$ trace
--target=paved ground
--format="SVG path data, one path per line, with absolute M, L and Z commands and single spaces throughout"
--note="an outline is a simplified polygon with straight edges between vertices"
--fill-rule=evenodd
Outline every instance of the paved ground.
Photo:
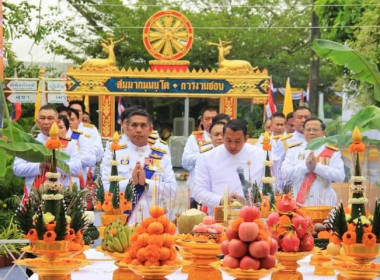
M 186 186 L 185 181 L 180 181 L 180 176 L 181 170 L 175 170 L 178 186 L 178 190 L 173 209 L 176 212 L 180 212 L 184 211 L 187 207 L 187 202 L 188 192 L 185 186 Z M 25 271 L 25 268 L 15 267 L 5 267 L 0 269 L 0 280 L 20 280 L 27 279 L 24 275 L 21 270 Z M 95 225 L 100 225 L 100 216 L 101 212 L 96 212 L 95 219 Z M 98 239 L 92 247 L 96 247 L 100 245 L 100 239 Z M 11 271 L 8 276 L 4 279 L 4 278 L 10 269 Z

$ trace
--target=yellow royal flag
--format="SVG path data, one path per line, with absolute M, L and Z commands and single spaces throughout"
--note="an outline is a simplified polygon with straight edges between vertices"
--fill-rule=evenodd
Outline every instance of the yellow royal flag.
M 287 79 L 285 93 L 284 100 L 283 113 L 285 116 L 286 117 L 289 113 L 293 112 L 293 106 L 292 95 L 291 90 L 289 76 Z
M 90 110 L 89 95 L 85 95 L 84 99 L 84 103 L 86 112 L 88 112 L 89 114 Z
M 36 97 L 35 108 L 34 119 L 37 120 L 39 116 L 39 112 L 42 105 L 41 104 L 41 90 L 40 83 L 39 81 L 38 86 Z

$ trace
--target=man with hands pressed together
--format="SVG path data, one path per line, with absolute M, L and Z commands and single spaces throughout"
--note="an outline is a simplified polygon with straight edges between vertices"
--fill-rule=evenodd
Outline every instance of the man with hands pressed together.
M 309 142 L 315 138 L 324 137 L 325 133 L 325 125 L 320 119 L 314 118 L 304 121 L 304 133 L 306 142 L 289 148 L 284 161 L 281 167 L 281 172 L 286 180 L 293 181 L 293 189 L 296 200 L 299 204 L 308 206 L 319 205 L 327 205 L 334 206 L 337 201 L 337 196 L 331 185 L 331 181 L 339 182 L 344 180 L 344 166 L 339 149 L 329 144 L 320 147 L 314 151 L 310 151 L 306 147 Z
M 136 222 L 136 214 L 141 208 L 143 217 L 148 217 L 152 199 L 152 191 L 155 187 L 156 196 L 160 199 L 156 202 L 162 204 L 163 199 L 174 200 L 176 195 L 177 187 L 170 159 L 165 151 L 153 145 L 148 146 L 148 138 L 152 130 L 152 121 L 150 116 L 146 111 L 138 109 L 131 112 L 126 119 L 123 128 L 128 140 L 121 145 L 121 149 L 116 151 L 116 159 L 119 163 L 118 168 L 118 175 L 127 178 L 119 182 L 120 191 L 124 191 L 127 184 L 130 179 L 134 186 L 135 195 L 137 194 L 136 198 L 133 202 L 131 217 L 129 219 L 130 223 Z M 105 190 L 108 190 L 110 184 L 108 180 L 111 173 L 111 168 L 110 161 L 112 158 L 112 151 L 107 147 L 101 166 L 102 180 Z
M 242 169 L 245 180 L 251 183 L 256 182 L 259 184 L 264 173 L 264 167 L 265 155 L 264 151 L 256 146 L 246 143 L 248 137 L 247 132 L 247 125 L 241 120 L 238 119 L 229 121 L 224 127 L 223 132 L 224 144 L 217 147 L 208 152 L 201 155 L 197 161 L 195 171 L 194 199 L 206 205 L 210 209 L 223 203 L 223 193 L 225 188 L 228 188 L 230 202 L 234 200 L 238 200 L 244 204 L 245 200 L 244 192 L 241 181 L 237 172 L 238 168 Z

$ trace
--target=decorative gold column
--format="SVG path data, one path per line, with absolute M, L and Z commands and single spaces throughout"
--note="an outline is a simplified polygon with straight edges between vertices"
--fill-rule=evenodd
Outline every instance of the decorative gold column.
M 99 98 L 100 120 L 99 128 L 102 137 L 112 137 L 113 133 L 115 129 L 114 121 L 115 115 L 115 97 L 110 95 L 100 95 Z
M 237 115 L 237 98 L 233 97 L 222 97 L 224 98 L 220 98 L 220 113 L 223 113 L 228 114 L 231 118 L 232 119 L 236 119 Z

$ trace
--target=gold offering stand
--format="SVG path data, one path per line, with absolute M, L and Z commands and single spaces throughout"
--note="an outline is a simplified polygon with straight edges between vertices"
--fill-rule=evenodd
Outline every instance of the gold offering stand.
M 310 217 L 313 221 L 313 223 L 323 223 L 325 219 L 327 219 L 333 207 L 329 206 L 325 206 L 321 205 L 323 206 L 310 206 L 302 207 L 302 208 L 306 213 L 306 215 Z
M 24 259 L 15 261 L 15 264 L 25 266 L 27 267 L 39 275 L 39 280 L 64 280 L 71 279 L 70 275 L 74 271 L 90 263 L 84 259 L 71 258 L 79 251 L 70 251 L 70 241 L 61 241 L 47 242 L 40 240 L 26 247 L 23 251 L 29 252 L 38 256 L 38 258 L 30 259 Z
M 222 276 L 220 271 L 214 267 L 211 266 L 212 263 L 218 261 L 217 255 L 221 253 L 221 244 L 218 243 L 206 242 L 205 243 L 192 241 L 185 241 L 177 240 L 177 244 L 187 253 L 191 254 L 191 265 L 189 268 L 188 280 L 202 280 L 207 279 L 218 280 L 222 280 Z
M 334 270 L 330 267 L 325 264 L 330 264 L 331 258 L 326 254 L 326 250 L 322 250 L 319 248 L 314 247 L 313 251 L 312 252 L 313 255 L 310 262 L 310 265 L 315 266 L 314 274 L 316 275 L 323 276 L 331 276 L 335 275 L 335 274 Z
M 166 265 L 162 266 L 154 266 L 132 265 L 128 265 L 128 268 L 132 271 L 137 275 L 143 277 L 138 279 L 157 280 L 166 280 L 165 276 L 167 276 L 175 272 L 181 268 L 181 265 L 177 265 L 169 266 Z
M 110 224 L 119 220 L 125 225 L 128 217 L 128 214 L 122 214 L 120 209 L 120 211 L 113 210 L 115 211 L 115 214 L 104 214 L 100 215 L 102 225 L 98 227 L 100 238 L 103 239 L 104 237 L 104 231 L 106 227 Z
M 274 267 L 270 269 L 261 269 L 257 270 L 251 269 L 245 270 L 238 268 L 234 269 L 226 267 L 223 266 L 221 262 L 218 262 L 211 265 L 221 270 L 230 276 L 237 280 L 258 280 L 280 269 L 281 265 L 278 264 Z
M 278 261 L 279 264 L 281 264 L 282 268 L 276 272 L 272 273 L 271 280 L 281 280 L 286 279 L 299 280 L 303 280 L 303 277 L 301 273 L 296 270 L 300 266 L 297 262 L 305 257 L 311 253 L 309 252 L 277 252 L 275 256 Z
M 360 243 L 355 244 L 350 244 L 352 245 L 343 244 L 343 248 L 347 258 L 339 259 L 333 262 L 330 266 L 346 279 L 349 280 L 370 280 L 374 279 L 380 275 L 380 264 L 371 262 L 373 260 L 378 256 L 379 250 L 379 244 L 375 244 L 374 246 L 366 246 Z

